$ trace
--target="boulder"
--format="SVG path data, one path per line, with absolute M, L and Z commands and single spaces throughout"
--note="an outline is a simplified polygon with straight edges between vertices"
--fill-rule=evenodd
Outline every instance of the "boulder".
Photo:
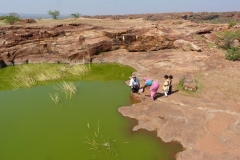
M 238 41 L 237 39 L 233 41 L 233 46 L 236 47 L 240 47 L 240 44 L 239 39 Z
M 202 34 L 211 33 L 213 29 L 211 28 L 205 27 L 207 28 L 202 28 L 196 31 L 196 34 Z
M 210 42 L 216 43 L 218 38 L 219 37 L 215 34 L 212 33 L 208 34 L 204 34 L 204 37 Z
M 185 51 L 195 51 L 200 52 L 203 50 L 198 46 L 196 45 L 192 42 L 191 42 L 181 39 L 174 41 L 173 46 L 176 48 L 180 48 L 184 50 Z
M 33 19 L 21 19 L 21 20 L 16 22 L 15 24 L 20 24 L 33 23 L 38 23 Z
M 193 75 L 184 75 L 183 80 L 183 84 L 182 82 L 183 86 L 183 89 L 186 90 L 196 91 L 197 89 L 197 85 Z

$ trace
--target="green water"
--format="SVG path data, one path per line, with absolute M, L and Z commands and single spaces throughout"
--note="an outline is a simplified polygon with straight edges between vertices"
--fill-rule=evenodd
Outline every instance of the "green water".
M 81 81 L 73 81 L 77 86 L 78 93 L 71 99 L 66 99 L 64 93 L 59 93 L 60 101 L 57 105 L 50 98 L 49 93 L 57 93 L 54 87 L 59 83 L 37 86 L 30 89 L 7 90 L 9 85 L 7 79 L 10 73 L 15 73 L 15 67 L 0 69 L 0 82 L 4 89 L 0 93 L 0 160 L 91 160 L 95 159 L 108 160 L 172 160 L 177 152 L 182 151 L 182 146 L 177 143 L 163 143 L 154 133 L 143 130 L 132 132 L 131 130 L 136 121 L 123 117 L 117 110 L 121 105 L 130 105 L 130 89 L 126 86 L 124 82 L 134 70 L 130 67 L 113 64 L 107 64 L 105 65 L 92 65 L 92 72 Z M 87 144 L 90 143 L 100 144 L 97 149 L 93 145 Z

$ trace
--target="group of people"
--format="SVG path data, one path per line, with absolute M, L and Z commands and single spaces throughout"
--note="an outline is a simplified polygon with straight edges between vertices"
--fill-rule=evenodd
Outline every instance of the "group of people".
M 130 86 L 133 93 L 144 92 L 146 87 L 150 87 L 151 100 L 155 100 L 155 95 L 156 95 L 160 85 L 158 81 L 151 79 L 148 77 L 144 77 L 144 79 L 143 79 L 145 83 L 142 87 L 140 84 L 140 82 L 138 78 L 134 75 L 132 75 L 129 86 Z M 170 94 L 172 93 L 172 84 L 173 76 L 171 75 L 166 75 L 164 76 L 165 80 L 163 84 L 162 88 L 166 97 Z

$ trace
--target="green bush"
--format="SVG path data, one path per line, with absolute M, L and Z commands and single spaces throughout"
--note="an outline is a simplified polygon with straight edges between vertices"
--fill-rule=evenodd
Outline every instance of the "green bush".
M 53 11 L 49 10 L 48 13 L 51 17 L 52 16 L 53 19 L 57 19 L 60 14 L 60 11 L 56 10 Z
M 82 15 L 78 13 L 74 13 L 70 15 L 74 18 L 78 18 Z
M 7 17 L 8 16 L 0 16 L 0 20 L 5 20 Z
M 238 23 L 234 22 L 230 22 L 229 25 L 229 27 L 232 27 L 236 25 Z
M 221 45 L 219 46 L 225 49 L 231 49 L 229 48 L 233 47 L 234 40 L 239 39 L 240 39 L 240 31 L 226 31 L 222 33 L 221 33 L 217 36 L 219 36 L 218 43 L 219 41 Z
M 11 16 L 5 16 L 4 23 L 9 24 L 11 25 L 15 23 L 15 22 L 20 20 L 20 18 L 15 16 L 9 15 Z
M 225 55 L 225 58 L 229 60 L 234 61 L 240 60 L 240 48 L 236 47 L 230 47 L 232 48 L 228 49 Z

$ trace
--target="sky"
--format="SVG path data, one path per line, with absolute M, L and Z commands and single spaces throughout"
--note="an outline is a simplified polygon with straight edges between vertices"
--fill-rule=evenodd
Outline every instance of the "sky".
M 29 14 L 46 14 L 50 10 L 59 10 L 61 14 L 66 14 L 79 13 L 82 15 L 113 15 L 134 14 L 155 13 L 178 12 L 217 12 L 236 11 L 240 11 L 240 0 L 0 0 L 0 13 L 12 13 L 10 12 Z

